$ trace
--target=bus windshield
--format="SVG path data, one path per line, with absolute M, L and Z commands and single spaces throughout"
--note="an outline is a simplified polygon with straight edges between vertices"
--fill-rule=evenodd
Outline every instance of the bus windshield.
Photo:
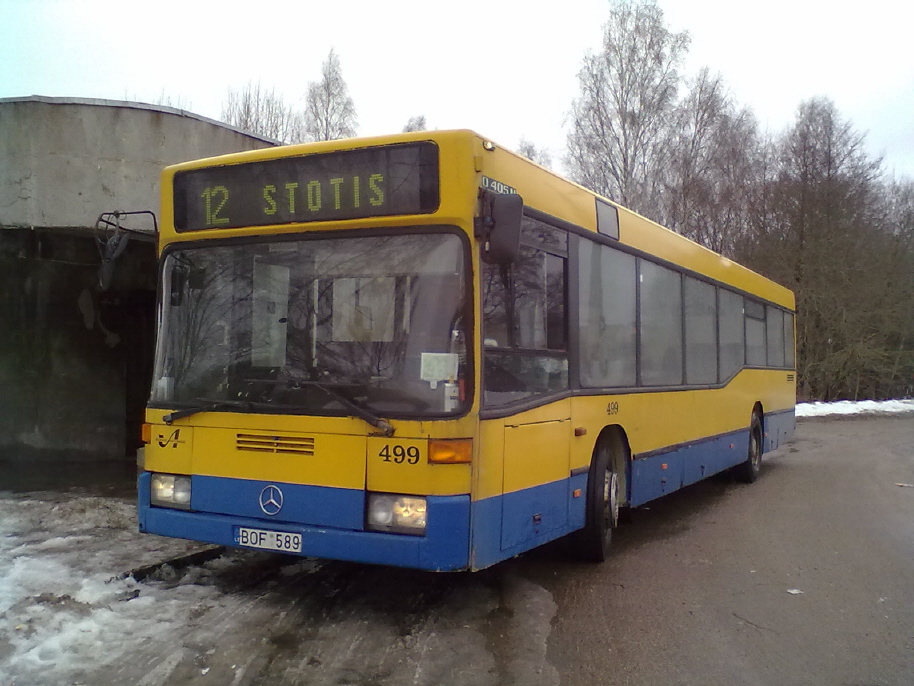
M 464 380 L 468 378 L 467 357 L 465 247 L 458 235 L 441 232 L 367 237 L 344 236 L 205 245 L 171 250 L 163 260 L 161 320 L 151 403 L 206 405 L 252 412 L 277 411 L 296 414 L 353 415 L 353 405 L 383 416 L 422 416 L 458 413 L 464 411 Z

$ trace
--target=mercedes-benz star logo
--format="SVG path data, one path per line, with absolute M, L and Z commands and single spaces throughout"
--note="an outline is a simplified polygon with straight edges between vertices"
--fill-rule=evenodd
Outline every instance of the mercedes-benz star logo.
M 259 498 L 259 504 L 262 511 L 267 515 L 272 516 L 279 513 L 283 505 L 283 494 L 279 487 L 272 485 L 267 485 L 261 492 Z

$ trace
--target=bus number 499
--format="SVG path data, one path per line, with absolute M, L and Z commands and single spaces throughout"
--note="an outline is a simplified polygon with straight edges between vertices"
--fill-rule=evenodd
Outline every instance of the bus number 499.
M 379 451 L 379 456 L 382 457 L 384 462 L 393 462 L 397 464 L 401 464 L 405 462 L 410 465 L 414 465 L 418 463 L 420 458 L 420 449 L 416 446 L 391 445 L 387 444 Z

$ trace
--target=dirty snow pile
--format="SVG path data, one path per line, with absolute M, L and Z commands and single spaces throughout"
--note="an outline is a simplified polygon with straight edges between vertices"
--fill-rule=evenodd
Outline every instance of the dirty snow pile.
M 94 683 L 92 675 L 115 662 L 129 659 L 130 653 L 145 642 L 160 641 L 185 619 L 189 608 L 217 601 L 218 591 L 202 586 L 187 585 L 169 589 L 138 583 L 123 573 L 200 548 L 194 544 L 156 537 L 141 537 L 136 531 L 135 505 L 128 501 L 76 493 L 34 493 L 25 495 L 0 492 L 0 684 L 7 686 L 51 684 Z
M 827 416 L 834 415 L 858 415 L 914 413 L 914 399 L 902 399 L 898 400 L 874 401 L 870 400 L 862 401 L 848 401 L 801 403 L 796 405 L 796 414 L 798 418 Z

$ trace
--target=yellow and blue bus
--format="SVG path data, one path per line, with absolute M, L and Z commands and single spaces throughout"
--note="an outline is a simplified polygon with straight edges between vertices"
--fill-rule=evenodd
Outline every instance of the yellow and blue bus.
M 432 570 L 478 570 L 565 535 L 584 559 L 604 560 L 621 509 L 636 507 L 726 469 L 750 483 L 759 475 L 762 455 L 790 438 L 795 426 L 794 297 L 790 291 L 469 131 L 440 131 L 316 143 L 240 153 L 168 167 L 163 173 L 157 349 L 153 385 L 144 428 L 145 452 L 138 484 L 139 527 L 143 532 L 251 549 Z

